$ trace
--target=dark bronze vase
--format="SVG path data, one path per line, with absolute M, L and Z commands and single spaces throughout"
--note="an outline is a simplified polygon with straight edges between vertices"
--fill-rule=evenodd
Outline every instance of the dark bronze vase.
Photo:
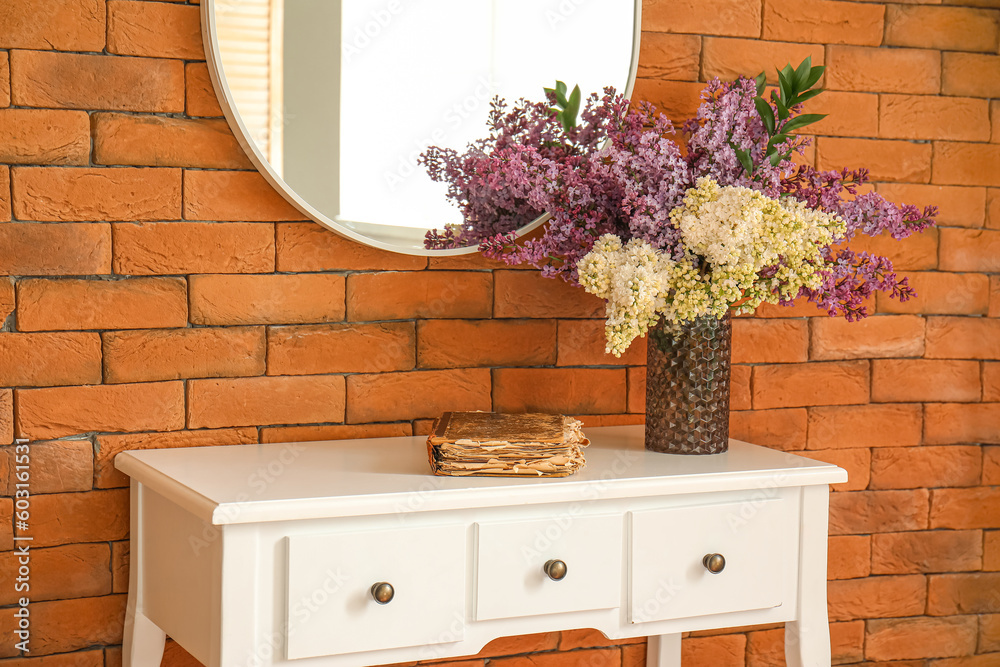
M 650 451 L 677 454 L 715 454 L 728 450 L 729 426 L 731 347 L 731 321 L 728 313 L 722 320 L 704 316 L 685 326 L 680 334 L 674 335 L 664 330 L 662 321 L 648 333 L 645 446 Z

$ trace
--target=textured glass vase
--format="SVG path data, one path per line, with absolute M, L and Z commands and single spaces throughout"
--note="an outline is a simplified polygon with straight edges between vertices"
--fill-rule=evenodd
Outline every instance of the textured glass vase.
M 729 428 L 731 346 L 731 321 L 728 314 L 722 319 L 707 317 L 697 319 L 675 335 L 663 330 L 662 321 L 648 333 L 645 448 L 652 451 L 677 454 L 712 454 L 725 452 L 728 448 Z

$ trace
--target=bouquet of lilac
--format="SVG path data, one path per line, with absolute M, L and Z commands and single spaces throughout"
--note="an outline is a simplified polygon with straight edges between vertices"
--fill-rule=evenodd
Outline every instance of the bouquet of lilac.
M 803 103 L 823 91 L 814 88 L 824 71 L 807 60 L 795 69 L 789 66 L 778 72 L 778 88 L 765 97 L 765 77 L 707 84 L 697 115 L 682 125 L 686 151 L 676 141 L 673 123 L 647 103 L 633 103 L 608 88 L 603 97 L 591 95 L 581 112 L 578 88 L 570 96 L 562 83 L 547 91 L 547 104 L 520 100 L 510 109 L 500 98 L 493 101 L 489 136 L 461 152 L 431 147 L 422 158 L 432 179 L 449 184 L 449 198 L 463 210 L 464 225 L 427 235 L 428 248 L 477 245 L 486 256 L 511 264 L 531 263 L 545 275 L 580 285 L 608 301 L 608 350 L 618 354 L 659 319 L 679 325 L 705 315 L 721 317 L 728 311 L 747 312 L 766 302 L 788 305 L 803 295 L 831 314 L 854 320 L 868 316 L 864 301 L 878 290 L 903 301 L 915 295 L 905 279 L 897 277 L 889 259 L 845 246 L 859 233 L 875 236 L 887 231 L 897 240 L 933 225 L 936 209 L 893 204 L 874 192 L 858 193 L 868 176 L 865 169 L 823 172 L 791 161 L 809 142 L 793 133 L 823 116 L 801 114 Z M 545 212 L 552 216 L 540 235 L 518 239 L 516 229 Z

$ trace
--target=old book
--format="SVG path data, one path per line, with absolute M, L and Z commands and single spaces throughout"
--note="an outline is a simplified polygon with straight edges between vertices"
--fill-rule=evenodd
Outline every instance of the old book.
M 512 476 L 516 477 L 569 476 L 586 465 L 582 449 L 589 444 L 582 431 L 582 422 L 562 415 L 529 413 L 525 414 L 508 414 L 481 412 L 448 412 L 437 420 L 427 441 L 430 465 L 435 475 L 468 476 Z

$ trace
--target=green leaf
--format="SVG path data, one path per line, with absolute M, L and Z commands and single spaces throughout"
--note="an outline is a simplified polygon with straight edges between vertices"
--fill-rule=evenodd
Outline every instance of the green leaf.
M 806 80 L 804 90 L 810 88 L 818 82 L 825 70 L 825 66 L 816 66 L 811 68 L 809 76 Z
M 757 97 L 754 101 L 757 111 L 769 135 L 774 133 L 775 126 L 775 120 L 773 111 L 771 107 L 764 99 Z
M 566 84 L 562 81 L 557 80 L 556 85 L 556 89 L 561 95 L 565 96 L 567 92 L 568 88 Z
M 577 126 L 577 116 L 580 109 L 582 98 L 582 94 L 579 85 L 574 87 L 563 114 L 563 127 L 567 131 Z
M 745 170 L 748 174 L 752 175 L 753 171 L 753 164 L 747 151 L 739 149 L 735 149 L 736 156 Z
M 788 133 L 805 126 L 819 121 L 826 117 L 826 114 L 803 114 L 789 120 L 782 128 L 782 133 Z
M 757 97 L 761 97 L 766 85 L 766 73 L 762 72 L 755 78 L 756 88 L 756 93 Z
M 778 111 L 778 119 L 783 120 L 787 119 L 789 115 L 789 112 L 787 107 L 780 97 L 774 95 L 774 101 Z
M 796 92 L 808 89 L 806 82 L 811 70 L 811 56 L 807 56 L 794 72 L 794 81 Z
M 822 89 L 816 89 L 814 90 L 810 90 L 799 95 L 795 101 L 795 104 L 799 104 L 803 103 L 808 100 L 825 91 Z
M 788 101 L 792 96 L 791 84 L 783 71 L 779 71 L 778 74 L 780 93 L 780 99 L 785 103 L 782 105 L 787 107 Z
M 777 167 L 783 159 L 785 159 L 783 155 L 776 153 L 770 156 L 769 161 L 772 167 Z

